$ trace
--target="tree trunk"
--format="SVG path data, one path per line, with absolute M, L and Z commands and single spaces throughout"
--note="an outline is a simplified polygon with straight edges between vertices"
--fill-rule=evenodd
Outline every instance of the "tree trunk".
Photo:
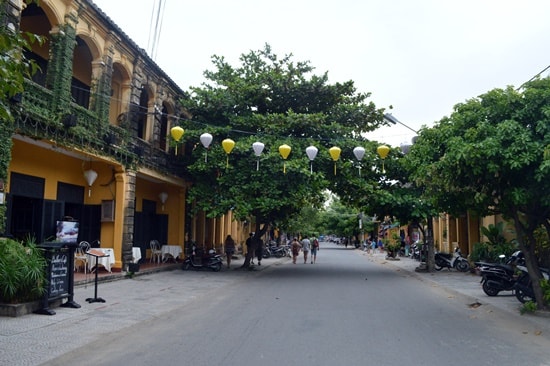
M 534 250 L 536 242 L 533 230 L 529 230 L 523 226 L 518 217 L 516 216 L 514 220 L 520 250 L 523 252 L 525 258 L 525 262 L 532 285 L 538 310 L 546 309 L 545 308 L 542 289 L 539 281 L 543 278 L 539 268 L 538 262 Z

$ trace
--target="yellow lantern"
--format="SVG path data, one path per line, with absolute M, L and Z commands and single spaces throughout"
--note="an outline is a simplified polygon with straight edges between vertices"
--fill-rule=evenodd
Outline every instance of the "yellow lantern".
M 389 147 L 385 145 L 380 145 L 382 146 L 378 146 L 377 151 L 378 155 L 382 158 L 383 162 L 383 166 L 382 173 L 385 173 L 384 163 L 384 159 L 386 158 L 390 151 L 390 149 Z
M 184 134 L 184 130 L 183 128 L 179 126 L 176 126 L 171 128 L 170 133 L 173 139 L 174 139 L 176 143 L 175 152 L 177 156 L 177 145 L 181 139 Z
M 329 149 L 329 153 L 331 157 L 334 162 L 334 175 L 336 175 L 336 161 L 338 161 L 341 153 L 341 149 L 338 147 L 334 146 Z
M 228 157 L 235 145 L 235 142 L 231 139 L 227 138 L 222 141 L 222 146 L 227 155 L 226 160 L 226 167 L 228 167 Z
M 280 146 L 279 147 L 279 152 L 283 159 L 285 160 L 283 170 L 284 174 L 286 174 L 286 160 L 288 157 L 291 151 L 291 147 L 285 144 L 284 144 Z

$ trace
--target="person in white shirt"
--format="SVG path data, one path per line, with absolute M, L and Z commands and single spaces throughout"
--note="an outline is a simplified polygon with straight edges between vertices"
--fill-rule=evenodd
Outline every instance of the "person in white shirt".
M 310 240 L 306 236 L 301 242 L 304 260 L 304 263 L 307 263 L 308 255 L 311 245 L 311 244 Z

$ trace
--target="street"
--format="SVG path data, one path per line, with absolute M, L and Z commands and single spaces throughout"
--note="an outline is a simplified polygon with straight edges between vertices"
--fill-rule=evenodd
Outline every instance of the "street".
M 62 365 L 77 363 L 83 365 L 153 365 L 407 365 L 454 363 L 484 365 L 550 365 L 549 333 L 528 331 L 521 317 L 502 312 L 471 306 L 467 297 L 453 294 L 403 273 L 367 260 L 353 250 L 322 242 L 316 264 L 304 263 L 301 257 L 296 265 L 286 258 L 258 272 L 231 270 L 218 273 L 173 271 L 146 277 L 148 287 L 154 280 L 162 290 L 140 296 L 165 296 L 163 312 L 128 327 L 105 332 L 101 337 L 43 364 Z M 177 284 L 181 281 L 194 281 L 196 290 L 193 295 L 185 293 L 185 300 L 178 301 Z M 122 303 L 123 299 L 107 298 L 108 303 Z M 223 285 L 199 285 L 213 280 Z M 109 318 L 109 313 L 102 313 L 97 320 Z M 154 298 L 149 303 L 153 313 L 156 302 Z

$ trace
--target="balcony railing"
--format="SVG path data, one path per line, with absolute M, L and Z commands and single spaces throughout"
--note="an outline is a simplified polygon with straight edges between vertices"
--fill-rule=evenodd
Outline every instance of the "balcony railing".
M 16 116 L 15 124 L 16 132 L 37 139 L 47 139 L 71 147 L 113 157 L 123 165 L 133 167 L 144 166 L 162 173 L 183 177 L 183 167 L 175 157 L 132 135 L 131 131 L 119 127 L 100 120 L 95 113 L 73 103 L 69 112 L 62 115 L 51 112 L 50 107 L 53 96 L 51 91 L 27 79 L 24 92 Z

